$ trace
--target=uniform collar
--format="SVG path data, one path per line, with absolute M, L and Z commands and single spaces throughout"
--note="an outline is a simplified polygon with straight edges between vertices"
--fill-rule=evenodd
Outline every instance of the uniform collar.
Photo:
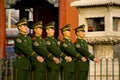
M 77 37 L 77 39 L 83 39 L 85 38 Z
M 84 41 L 84 38 L 77 37 L 78 40 Z
M 22 36 L 26 37 L 27 35 L 27 34 L 20 32 L 19 35 Z
M 47 38 L 54 39 L 54 36 L 46 36 L 49 37 Z
M 64 36 L 64 40 L 71 41 L 70 38 L 65 38 Z
M 69 39 L 71 38 L 64 36 L 64 38 Z
M 20 34 L 22 34 L 26 35 L 26 33 L 25 32 L 21 32 L 20 30 Z
M 40 38 L 41 38 L 43 37 L 35 34 L 35 37 Z

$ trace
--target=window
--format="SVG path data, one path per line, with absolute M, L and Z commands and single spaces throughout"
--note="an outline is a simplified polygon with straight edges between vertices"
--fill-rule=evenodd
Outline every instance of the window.
M 89 18 L 85 19 L 87 20 L 88 29 L 88 32 L 99 31 L 105 31 L 104 18 L 102 17 L 99 17 L 95 18 Z
M 10 28 L 16 28 L 15 23 L 17 23 L 19 20 L 19 10 L 11 9 L 6 9 L 6 24 L 7 26 L 5 27 Z M 10 23 L 10 24 L 9 25 L 9 23 Z
M 114 17 L 113 18 L 113 31 L 120 31 L 120 26 L 119 28 L 120 24 L 120 18 Z

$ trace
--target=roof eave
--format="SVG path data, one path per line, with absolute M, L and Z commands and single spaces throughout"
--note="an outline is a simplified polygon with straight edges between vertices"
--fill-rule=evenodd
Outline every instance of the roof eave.
M 120 3 L 116 2 L 105 2 L 97 3 L 99 2 L 93 3 L 91 2 L 87 3 L 89 2 L 84 3 L 86 2 L 82 3 L 81 1 L 75 1 L 71 3 L 70 6 L 75 7 L 85 7 L 98 6 L 109 6 L 113 5 L 116 6 L 120 6 Z

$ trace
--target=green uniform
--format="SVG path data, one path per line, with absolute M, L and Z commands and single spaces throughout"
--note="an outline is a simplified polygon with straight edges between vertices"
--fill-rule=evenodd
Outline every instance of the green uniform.
M 74 44 L 77 52 L 79 52 L 82 56 L 86 58 L 88 60 L 85 62 L 80 61 L 82 60 L 76 60 L 76 80 L 87 80 L 88 76 L 89 66 L 89 59 L 93 60 L 95 58 L 88 50 L 88 45 L 86 41 L 82 38 L 77 38 L 76 42 Z M 80 37 L 85 37 L 83 36 L 85 31 L 84 30 L 85 25 L 83 25 L 85 24 L 81 25 L 76 28 L 75 27 L 76 34 L 80 32 L 82 32 L 81 35 L 77 36 Z
M 46 39 L 46 43 L 48 51 L 54 55 L 54 56 L 58 58 L 59 57 L 65 58 L 67 56 L 65 54 L 61 52 L 57 41 L 54 37 L 47 37 Z M 46 60 L 47 66 L 48 73 L 47 71 L 48 74 L 46 75 L 48 76 L 47 79 L 48 80 L 58 80 L 60 67 L 60 64 L 57 64 L 53 61 L 48 59 Z
M 82 57 L 75 49 L 74 44 L 70 41 L 72 40 L 68 39 L 64 38 L 60 43 L 60 47 L 63 52 L 68 56 L 72 57 L 73 61 L 71 62 L 67 62 L 63 60 L 61 64 L 62 78 L 62 80 L 75 80 L 75 63 L 74 62 L 76 58 L 79 59 L 83 58 Z
M 44 58 L 44 59 L 47 58 L 51 60 L 53 59 L 53 55 L 47 51 L 47 49 L 45 41 L 42 37 L 38 36 L 40 37 L 36 36 L 33 38 L 33 49 L 36 53 Z M 37 61 L 36 58 L 32 58 L 32 62 L 33 66 L 32 69 L 33 67 L 33 80 L 47 80 L 45 79 L 46 75 L 45 76 L 46 69 L 46 65 L 45 61 L 41 63 L 42 62 Z
M 59 58 L 61 57 L 64 58 L 67 56 L 62 52 L 61 51 L 57 41 L 54 37 L 53 34 L 54 36 L 54 31 L 55 27 L 54 24 L 55 26 L 55 22 L 51 22 L 47 24 L 46 23 L 45 27 L 47 34 L 48 35 L 50 36 L 47 36 L 46 40 L 47 50 L 56 57 Z M 60 70 L 60 64 L 57 64 L 53 61 L 48 59 L 46 60 L 47 66 L 47 80 L 58 80 L 59 76 L 60 72 L 59 74 Z M 52 30 L 52 35 L 50 34 L 51 32 L 47 32 L 48 30 Z
M 32 50 L 32 41 L 30 37 L 24 34 L 19 34 L 14 40 L 15 44 L 14 48 L 15 50 L 15 54 L 16 52 L 17 56 L 14 62 L 14 66 L 16 71 L 14 72 L 16 72 L 15 76 L 15 80 L 29 80 L 28 77 L 29 79 L 30 75 L 31 64 L 29 58 L 30 60 L 30 56 L 35 57 L 35 59 L 38 55 Z
M 16 25 L 20 32 L 16 38 L 14 40 L 14 46 L 15 52 L 17 55 L 17 56 L 14 62 L 15 72 L 15 80 L 30 80 L 30 72 L 31 68 L 30 57 L 35 57 L 35 59 L 38 55 L 32 50 L 32 42 L 31 37 L 30 37 L 26 35 L 27 29 L 27 20 L 28 19 L 25 18 L 21 19 L 18 23 L 17 21 Z
M 87 80 L 88 76 L 89 66 L 89 59 L 93 60 L 95 58 L 88 50 L 88 46 L 87 42 L 83 39 L 81 39 L 77 38 L 77 41 L 75 43 L 75 47 L 78 52 L 83 56 L 88 59 L 87 60 L 86 62 L 82 62 L 81 60 L 76 60 L 76 66 L 77 76 L 77 80 Z

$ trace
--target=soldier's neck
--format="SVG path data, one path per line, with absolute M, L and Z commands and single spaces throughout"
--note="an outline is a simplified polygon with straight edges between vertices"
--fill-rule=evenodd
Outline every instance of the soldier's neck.
M 64 36 L 65 39 L 70 39 L 70 37 Z
M 20 34 L 26 35 L 26 32 L 24 32 L 20 31 Z
M 55 36 L 49 35 L 46 36 L 49 37 L 53 37 Z
M 83 37 L 77 36 L 78 39 L 83 39 Z
M 41 35 L 35 34 L 36 37 L 41 37 Z

